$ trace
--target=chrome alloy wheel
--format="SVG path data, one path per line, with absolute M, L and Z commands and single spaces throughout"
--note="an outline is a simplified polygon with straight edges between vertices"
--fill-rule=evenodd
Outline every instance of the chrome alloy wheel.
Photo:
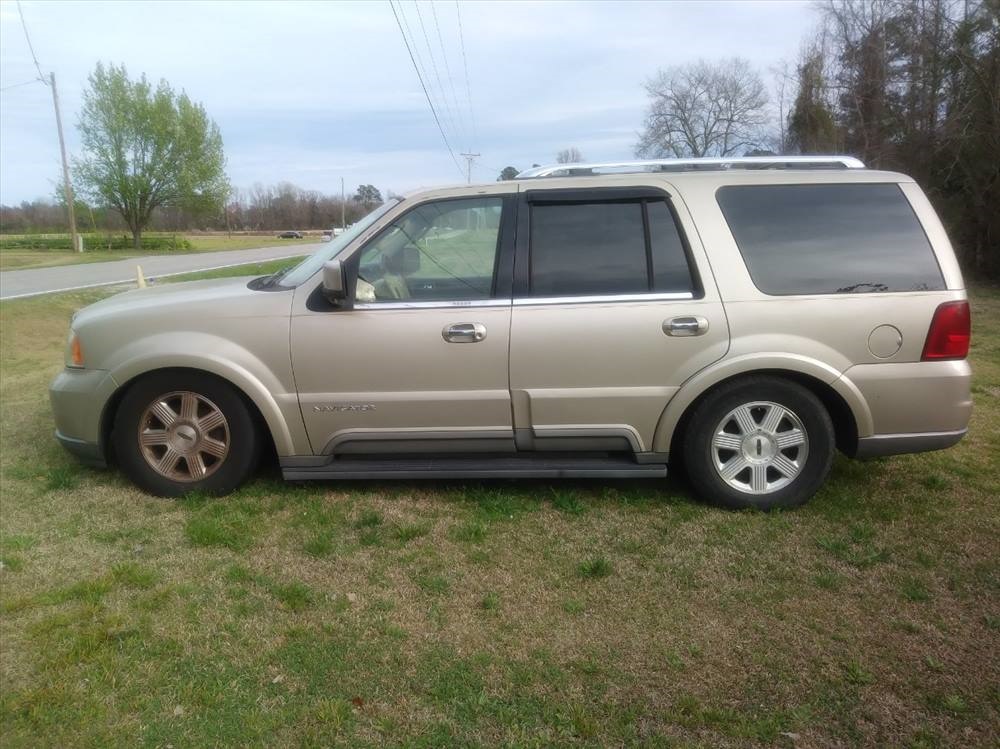
M 742 405 L 729 412 L 717 425 L 711 441 L 712 463 L 721 478 L 731 487 L 741 492 L 758 495 L 771 493 L 785 487 L 801 473 L 808 455 L 808 436 L 801 421 L 794 412 L 774 402 L 758 401 Z
M 212 401 L 199 394 L 188 391 L 174 391 L 161 396 L 148 405 L 139 421 L 137 437 L 142 455 L 151 468 L 166 479 L 179 482 L 192 482 L 202 480 L 216 471 L 224 462 L 230 447 L 230 436 L 228 423 L 224 414 Z

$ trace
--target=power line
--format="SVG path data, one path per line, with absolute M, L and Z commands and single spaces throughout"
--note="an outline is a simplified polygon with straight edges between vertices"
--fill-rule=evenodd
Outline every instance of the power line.
M 418 69 L 418 75 L 422 76 L 425 81 L 431 80 L 428 66 L 425 63 L 422 55 L 414 32 L 411 28 L 401 0 L 397 0 L 397 9 L 404 28 L 404 38 L 409 40 L 410 47 Z M 430 95 L 431 89 L 427 89 Z M 431 96 L 432 100 L 437 97 Z
M 392 10 L 414 68 L 437 127 L 452 159 L 460 173 L 462 172 L 461 167 L 442 126 L 436 110 L 431 99 L 419 68 L 414 57 L 413 51 L 405 33 L 394 3 L 389 0 L 390 7 Z
M 31 80 L 16 84 L 9 85 L 4 87 L 0 88 L 0 92 L 19 87 L 32 84 L 38 83 L 40 79 L 35 78 L 31 79 Z
M 431 6 L 434 23 L 445 67 L 455 113 L 460 124 L 466 141 L 467 148 L 471 148 L 472 145 L 469 132 L 466 126 L 464 117 L 459 106 L 453 76 L 451 72 L 446 48 L 444 44 L 438 17 L 436 11 L 436 4 L 431 0 Z
M 478 140 L 475 117 L 472 103 L 471 90 L 466 52 L 464 42 L 464 37 L 459 0 L 455 0 L 455 4 L 458 23 L 459 35 L 462 55 L 468 105 L 472 132 L 474 140 Z
M 436 79 L 441 100 L 444 105 L 444 118 L 449 129 L 453 133 L 458 134 L 458 129 L 455 125 L 455 121 L 451 111 L 440 75 L 422 16 L 419 4 L 417 0 L 413 0 L 422 33 L 430 58 L 433 72 Z
M 30 52 L 35 66 L 38 73 L 38 80 L 47 86 L 48 84 L 42 71 L 33 47 L 24 17 L 21 5 L 20 0 L 17 0 L 17 5 L 22 27 L 27 43 Z
M 50 72 L 48 80 L 45 78 L 31 42 L 20 1 L 17 0 L 18 11 L 28 47 L 38 74 L 38 80 L 50 88 L 52 95 L 59 143 L 63 177 L 64 196 L 66 201 L 68 223 L 70 231 L 71 245 L 74 251 L 83 252 L 82 242 L 77 232 L 75 216 L 75 201 L 70 179 L 69 168 L 64 137 L 55 76 L 54 72 Z

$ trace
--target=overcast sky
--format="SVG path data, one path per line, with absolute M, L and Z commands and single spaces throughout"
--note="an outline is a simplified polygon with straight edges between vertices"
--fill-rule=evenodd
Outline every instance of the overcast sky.
M 464 181 L 437 129 L 388 2 L 23 2 L 24 15 L 42 70 L 56 72 L 69 151 L 78 154 L 77 117 L 88 74 L 99 60 L 125 64 L 131 74 L 166 80 L 202 103 L 222 130 L 232 185 L 240 187 L 289 181 L 304 188 L 337 193 L 343 176 L 349 189 L 363 182 L 402 192 L 413 188 Z M 659 68 L 702 58 L 745 57 L 771 81 L 770 68 L 783 58 L 793 60 L 817 17 L 810 4 L 799 2 L 462 2 L 460 11 L 468 71 L 469 104 L 455 1 L 398 2 L 453 150 L 481 152 L 472 173 L 475 181 L 492 181 L 508 163 L 522 170 L 534 163 L 552 163 L 558 149 L 576 145 L 588 160 L 630 159 L 646 104 L 642 83 Z M 50 89 L 34 83 L 0 91 L 0 202 L 8 204 L 53 194 L 61 172 Z M 13 0 L 2 0 L 0 7 L 0 87 L 16 86 L 36 75 Z

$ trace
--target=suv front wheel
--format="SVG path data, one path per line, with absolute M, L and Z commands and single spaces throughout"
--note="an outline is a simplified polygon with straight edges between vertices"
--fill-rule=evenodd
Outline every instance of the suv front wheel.
M 174 497 L 195 491 L 221 496 L 231 492 L 247 479 L 255 467 L 260 449 L 260 437 L 249 409 L 240 395 L 226 383 L 212 376 L 190 371 L 165 371 L 151 374 L 136 382 L 125 395 L 116 414 L 113 438 L 115 453 L 122 469 L 141 489 L 158 496 Z
M 778 377 L 754 376 L 726 383 L 708 395 L 694 410 L 684 442 L 684 462 L 690 479 L 700 497 L 731 508 L 754 508 L 763 510 L 800 505 L 809 499 L 823 483 L 831 467 L 835 445 L 835 434 L 830 416 L 818 398 L 804 386 Z

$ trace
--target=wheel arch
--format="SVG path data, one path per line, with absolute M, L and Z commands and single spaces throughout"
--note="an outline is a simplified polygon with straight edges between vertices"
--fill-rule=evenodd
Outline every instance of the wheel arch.
M 111 459 L 112 442 L 111 436 L 117 412 L 126 393 L 138 382 L 151 375 L 165 372 L 188 373 L 211 377 L 232 388 L 244 401 L 250 410 L 255 422 L 262 426 L 265 439 L 264 450 L 271 449 L 280 454 L 294 454 L 292 438 L 284 418 L 277 404 L 258 381 L 250 379 L 247 375 L 234 377 L 231 371 L 218 371 L 223 367 L 186 366 L 155 366 L 132 373 L 127 377 L 114 377 L 120 384 L 108 400 L 102 411 L 100 423 L 100 437 L 102 452 Z
M 858 438 L 872 434 L 872 417 L 867 404 L 858 389 L 838 371 L 819 362 L 803 358 L 781 355 L 773 357 L 738 359 L 721 362 L 718 366 L 702 371 L 687 381 L 666 407 L 660 417 L 654 437 L 654 450 L 659 453 L 675 454 L 682 441 L 691 413 L 707 395 L 723 384 L 748 376 L 766 375 L 787 379 L 805 387 L 820 399 L 833 421 L 838 449 L 848 455 L 853 455 L 857 450 Z

